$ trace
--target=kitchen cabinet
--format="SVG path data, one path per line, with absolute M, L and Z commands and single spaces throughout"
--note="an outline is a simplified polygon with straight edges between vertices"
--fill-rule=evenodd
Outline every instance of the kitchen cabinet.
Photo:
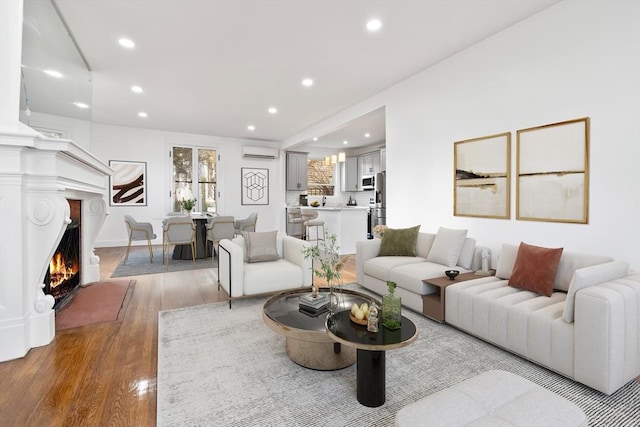
M 382 172 L 386 171 L 386 148 L 382 148 L 380 151 L 380 172 Z
M 341 191 L 358 191 L 360 184 L 359 176 L 358 171 L 358 157 L 347 157 L 344 163 L 342 163 L 341 186 Z
M 368 153 L 358 156 L 358 174 L 360 178 L 359 182 L 363 176 L 374 175 L 380 171 L 380 152 L 371 152 L 373 153 Z
M 287 171 L 286 180 L 286 187 L 287 191 L 307 191 L 308 171 L 308 153 L 294 152 L 287 152 L 286 159 L 286 167 Z

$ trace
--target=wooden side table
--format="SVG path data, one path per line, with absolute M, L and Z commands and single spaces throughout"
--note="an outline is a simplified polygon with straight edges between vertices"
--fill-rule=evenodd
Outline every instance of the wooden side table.
M 450 280 L 447 276 L 428 279 L 424 279 L 423 282 L 436 287 L 436 291 L 432 294 L 422 296 L 423 300 L 423 314 L 428 317 L 441 323 L 445 322 L 445 301 L 446 287 L 450 285 L 487 276 L 487 275 L 480 275 L 473 272 L 459 274 L 454 280 Z M 489 275 L 495 275 L 495 270 L 491 270 Z

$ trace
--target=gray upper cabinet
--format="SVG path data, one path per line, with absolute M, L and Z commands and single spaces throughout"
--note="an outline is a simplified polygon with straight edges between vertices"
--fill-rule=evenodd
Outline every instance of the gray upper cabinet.
M 380 151 L 380 171 L 382 172 L 386 171 L 386 148 L 382 148 Z
M 287 191 L 307 191 L 308 172 L 307 153 L 295 152 L 287 152 L 287 174 L 286 187 Z
M 359 178 L 358 169 L 358 157 L 347 157 L 345 162 L 342 164 L 341 187 L 341 191 L 358 191 L 360 182 Z

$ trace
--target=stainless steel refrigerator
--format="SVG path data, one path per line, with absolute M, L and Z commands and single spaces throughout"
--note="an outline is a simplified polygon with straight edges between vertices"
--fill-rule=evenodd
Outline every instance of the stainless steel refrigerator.
M 374 205 L 370 209 L 370 227 L 369 234 L 373 234 L 372 230 L 377 225 L 386 225 L 386 195 L 385 190 L 386 186 L 385 184 L 386 172 L 380 172 L 375 175 L 374 188 Z

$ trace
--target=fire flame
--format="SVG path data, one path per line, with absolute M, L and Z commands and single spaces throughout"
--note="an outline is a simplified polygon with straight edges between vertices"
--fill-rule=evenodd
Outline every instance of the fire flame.
M 50 286 L 52 289 L 69 280 L 75 275 L 76 275 L 79 269 L 77 262 L 73 261 L 67 261 L 61 252 L 57 252 L 50 261 Z

